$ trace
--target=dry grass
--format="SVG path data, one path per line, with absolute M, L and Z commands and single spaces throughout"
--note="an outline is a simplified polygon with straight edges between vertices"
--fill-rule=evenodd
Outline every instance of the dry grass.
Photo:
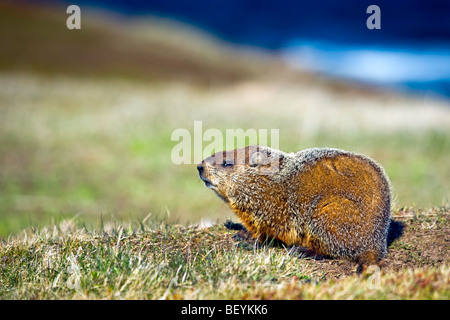
M 441 247 L 442 260 L 437 257 L 424 263 L 423 258 L 431 244 L 424 241 L 420 247 L 422 254 L 409 255 L 410 248 L 400 244 L 413 236 L 422 236 L 416 228 L 431 218 L 425 213 L 415 210 L 416 220 L 405 221 L 405 232 L 392 243 L 387 259 L 388 263 L 380 270 L 374 269 L 362 276 L 355 275 L 355 264 L 333 260 L 317 260 L 305 258 L 295 247 L 271 246 L 255 247 L 252 242 L 240 242 L 233 239 L 234 231 L 227 230 L 224 226 L 216 225 L 206 228 L 195 226 L 187 227 L 142 221 L 131 226 L 107 225 L 99 229 L 89 230 L 73 221 L 66 221 L 50 227 L 27 230 L 22 234 L 2 241 L 0 248 L 0 298 L 5 299 L 448 299 L 450 290 L 450 271 L 448 252 L 445 248 L 449 229 L 449 208 L 436 208 L 435 213 L 434 234 L 444 234 L 444 242 L 434 244 Z M 396 263 L 410 261 L 399 269 Z M 333 273 L 333 269 L 342 270 L 341 274 Z M 410 257 L 406 261 L 403 253 Z

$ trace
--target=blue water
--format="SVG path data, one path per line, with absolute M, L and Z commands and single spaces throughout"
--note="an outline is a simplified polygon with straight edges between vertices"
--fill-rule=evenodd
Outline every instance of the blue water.
M 418 93 L 430 93 L 450 97 L 450 48 L 444 45 L 424 48 L 420 46 L 397 46 L 393 45 L 387 46 L 380 45 L 374 46 L 343 45 L 335 43 L 323 42 L 314 42 L 298 39 L 288 44 L 281 52 L 282 57 L 291 65 L 302 70 L 312 71 L 338 78 L 342 78 L 374 85 L 412 91 Z
M 343 1 L 331 0 L 310 1 L 290 0 L 91 0 L 68 1 L 64 0 L 49 0 L 69 4 L 76 3 L 82 8 L 87 5 L 104 8 L 130 16 L 143 16 L 150 14 L 177 20 L 196 26 L 230 42 L 264 48 L 280 55 L 295 67 L 318 72 L 332 76 L 345 78 L 385 86 L 406 88 L 418 93 L 431 92 L 450 97 L 450 0 L 347 0 Z M 366 26 L 366 20 L 371 15 L 366 13 L 367 6 L 375 4 L 379 6 L 381 11 L 381 30 L 369 30 Z

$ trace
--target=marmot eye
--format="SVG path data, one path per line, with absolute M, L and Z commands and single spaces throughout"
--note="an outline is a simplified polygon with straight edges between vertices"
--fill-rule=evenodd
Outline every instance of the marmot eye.
M 223 167 L 230 167 L 234 165 L 235 164 L 231 161 L 224 161 L 222 164 Z

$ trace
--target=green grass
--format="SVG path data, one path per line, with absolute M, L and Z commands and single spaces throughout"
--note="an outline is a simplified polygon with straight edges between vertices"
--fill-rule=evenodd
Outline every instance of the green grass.
M 292 248 L 265 246 L 257 248 L 252 245 L 244 245 L 231 238 L 234 233 L 219 225 L 206 228 L 186 227 L 158 222 L 142 221 L 127 225 L 111 224 L 94 228 L 81 225 L 79 221 L 68 220 L 43 228 L 30 228 L 20 235 L 2 241 L 0 247 L 0 299 L 7 299 L 449 299 L 450 270 L 446 264 L 436 267 L 382 271 L 376 279 L 372 273 L 363 276 L 349 275 L 340 278 L 328 277 L 315 260 L 301 258 L 298 251 Z M 396 250 L 409 250 L 397 245 Z
M 51 229 L 37 231 L 26 239 L 11 242 L 11 246 L 4 243 L 1 250 L 2 268 L 1 285 L 2 289 L 1 298 L 34 298 L 38 299 L 71 298 L 140 298 L 155 299 L 171 297 L 180 286 L 185 290 L 206 285 L 216 287 L 225 282 L 250 279 L 254 281 L 269 280 L 275 278 L 292 276 L 299 272 L 289 261 L 279 263 L 282 252 L 272 255 L 273 249 L 261 251 L 257 253 L 237 248 L 227 233 L 221 227 L 203 231 L 196 228 L 188 228 L 163 224 L 150 227 L 143 225 L 125 228 L 115 227 L 107 231 L 88 232 L 84 229 L 77 229 L 72 225 L 67 223 Z M 250 261 L 255 262 L 264 261 L 264 273 L 249 267 Z
M 105 220 L 144 218 L 150 213 L 155 217 L 169 217 L 168 222 L 194 223 L 203 218 L 211 220 L 233 218 L 232 212 L 198 179 L 195 164 L 174 166 L 170 157 L 172 149 L 177 143 L 169 139 L 176 128 L 187 128 L 193 135 L 193 122 L 199 119 L 203 121 L 203 132 L 209 128 L 217 128 L 223 132 L 227 129 L 280 129 L 280 148 L 287 152 L 318 146 L 337 147 L 369 155 L 378 161 L 386 170 L 392 182 L 397 207 L 413 205 L 426 207 L 449 202 L 450 168 L 448 164 L 448 151 L 450 147 L 450 131 L 433 124 L 445 120 L 449 110 L 441 116 L 437 111 L 432 123 L 416 119 L 417 131 L 411 131 L 400 122 L 394 127 L 385 131 L 386 124 L 374 122 L 363 128 L 352 120 L 355 111 L 343 104 L 340 108 L 343 119 L 337 122 L 330 119 L 326 110 L 316 110 L 316 100 L 293 89 L 258 102 L 258 108 L 254 110 L 254 101 L 245 101 L 249 93 L 240 86 L 235 86 L 205 90 L 200 87 L 170 83 L 149 86 L 142 82 L 117 80 L 101 81 L 94 79 L 77 80 L 72 78 L 3 73 L 0 77 L 0 107 L 2 114 L 0 121 L 0 236 L 19 231 L 29 225 L 44 226 L 54 217 L 68 217 L 79 215 L 87 221 L 98 221 L 101 214 Z M 393 98 L 387 102 L 394 111 L 413 100 Z M 271 84 L 263 82 L 252 88 L 262 95 Z M 373 107 L 361 108 L 358 117 L 362 122 Z M 414 105 L 411 110 L 405 109 L 405 117 L 414 117 Z M 344 103 L 346 96 L 335 95 L 336 103 Z M 320 127 L 307 127 L 308 122 L 320 121 Z M 224 95 L 228 95 L 240 103 L 233 106 Z M 325 96 L 330 94 L 325 86 L 320 93 Z M 246 117 L 235 117 L 242 112 L 248 112 Z M 292 111 L 293 104 L 299 111 Z

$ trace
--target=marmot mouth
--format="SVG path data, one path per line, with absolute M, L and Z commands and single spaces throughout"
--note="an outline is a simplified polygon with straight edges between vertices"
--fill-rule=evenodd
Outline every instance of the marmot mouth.
M 214 187 L 214 186 L 210 181 L 205 178 L 204 179 L 201 175 L 200 178 L 204 183 L 205 183 L 206 187 L 210 188 L 210 189 Z

